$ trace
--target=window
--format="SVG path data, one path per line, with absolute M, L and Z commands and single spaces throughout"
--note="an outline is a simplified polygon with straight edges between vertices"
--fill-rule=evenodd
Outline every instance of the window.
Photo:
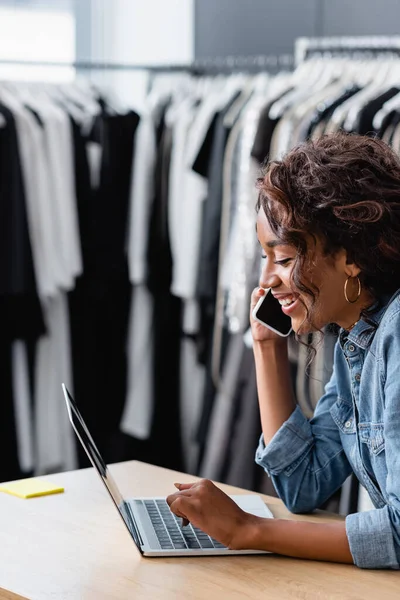
M 8 61 L 26 61 L 59 62 L 72 63 L 75 59 L 75 17 L 73 8 L 67 0 L 55 2 L 31 0 L 19 0 L 19 2 L 0 1 L 0 79 L 6 80 L 51 81 L 65 82 L 73 79 L 76 71 L 71 67 L 26 66 L 15 64 L 2 64 L 1 60 Z

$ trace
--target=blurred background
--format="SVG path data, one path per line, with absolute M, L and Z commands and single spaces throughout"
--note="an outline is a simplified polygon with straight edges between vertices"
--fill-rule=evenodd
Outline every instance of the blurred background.
M 74 395 L 93 436 L 107 463 L 135 459 L 274 494 L 269 479 L 253 462 L 260 430 L 248 316 L 249 293 L 258 281 L 260 255 L 254 231 L 257 177 L 267 158 L 277 158 L 301 141 L 341 129 L 380 136 L 400 151 L 400 4 L 395 0 L 302 0 L 145 0 L 0 0 L 0 481 L 89 466 L 69 426 L 60 384 L 64 381 Z M 297 400 L 309 417 L 330 376 L 336 331 L 331 327 L 309 371 L 305 351 L 289 339 L 293 381 Z M 370 505 L 355 481 L 350 478 L 330 502 L 328 507 L 344 514 Z

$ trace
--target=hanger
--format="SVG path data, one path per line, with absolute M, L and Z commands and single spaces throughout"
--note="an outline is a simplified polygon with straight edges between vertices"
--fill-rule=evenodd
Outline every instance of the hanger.
M 327 85 L 334 80 L 337 66 L 335 62 L 331 60 L 317 56 L 301 64 L 292 75 L 292 79 L 295 89 L 290 92 L 273 104 L 269 113 L 269 117 L 274 120 L 280 118 L 289 108 L 297 104 L 310 97 L 310 90 L 317 91 L 322 89 Z
M 387 101 L 382 107 L 375 115 L 373 119 L 373 125 L 374 129 L 378 130 L 382 127 L 384 119 L 392 112 L 400 109 L 400 92 Z
M 344 124 L 345 129 L 349 132 L 353 130 L 358 117 L 359 111 L 367 104 L 381 93 L 391 87 L 390 77 L 390 72 L 394 62 L 386 57 L 373 59 L 366 68 L 366 73 L 369 78 L 369 82 L 360 93 L 355 95 Z

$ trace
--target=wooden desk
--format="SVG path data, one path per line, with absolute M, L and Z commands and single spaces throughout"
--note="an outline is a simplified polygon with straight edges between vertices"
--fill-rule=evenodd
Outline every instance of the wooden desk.
M 28 598 L 32 600 L 108 599 L 157 600 L 197 599 L 264 600 L 308 599 L 363 600 L 371 598 L 398 599 L 400 595 L 400 575 L 396 572 L 362 571 L 353 566 L 303 561 L 273 555 L 190 558 L 141 558 L 96 473 L 91 468 L 47 477 L 65 486 L 64 494 L 24 500 L 0 493 L 0 599 Z M 193 481 L 193 477 L 132 461 L 110 467 L 124 496 L 165 495 L 173 491 L 173 481 Z M 275 516 L 291 518 L 290 514 L 276 498 L 266 498 Z M 321 514 L 302 519 L 328 520 L 336 517 Z M 222 486 L 229 494 L 243 491 L 227 486 Z

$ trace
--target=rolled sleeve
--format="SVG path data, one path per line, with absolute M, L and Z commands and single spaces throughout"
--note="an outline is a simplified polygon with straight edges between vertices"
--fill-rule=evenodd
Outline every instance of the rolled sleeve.
M 275 434 L 267 446 L 265 446 L 263 435 L 261 435 L 255 458 L 257 464 L 263 467 L 266 472 L 270 475 L 278 475 L 283 472 L 287 475 L 290 475 L 308 454 L 313 445 L 313 437 L 311 427 L 308 419 L 304 416 L 299 407 L 297 407 L 290 416 Z
M 380 509 L 352 514 L 346 517 L 346 531 L 349 543 L 350 549 L 354 562 L 358 567 L 368 569 L 399 569 L 399 564 L 396 553 L 396 549 L 388 507 Z

